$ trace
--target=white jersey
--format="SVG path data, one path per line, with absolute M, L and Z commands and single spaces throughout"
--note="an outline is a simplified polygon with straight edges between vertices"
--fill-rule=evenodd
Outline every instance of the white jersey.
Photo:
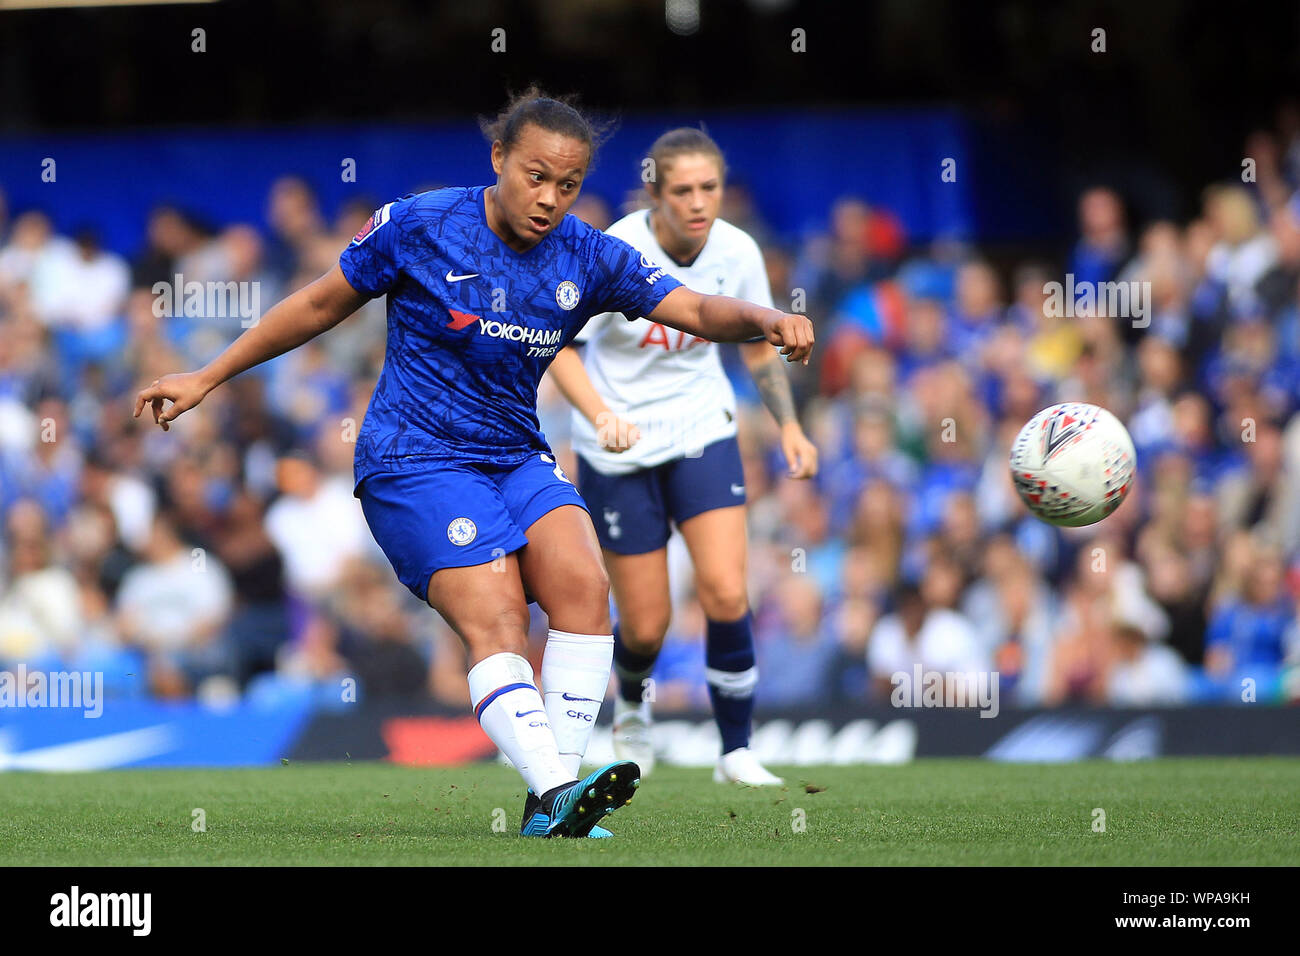
M 736 398 L 721 364 L 717 344 L 641 317 L 629 321 L 620 313 L 604 313 L 593 316 L 574 341 L 586 344 L 584 366 L 596 390 L 615 414 L 639 427 L 641 439 L 627 451 L 618 454 L 601 449 L 595 426 L 576 410 L 573 414 L 572 447 L 598 472 L 613 475 L 626 474 L 679 458 L 698 455 L 705 446 L 736 434 Z M 610 226 L 607 232 L 629 243 L 693 291 L 737 297 L 771 309 L 774 305 L 760 248 L 749 234 L 722 219 L 715 220 L 700 254 L 687 266 L 678 265 L 659 245 L 649 224 L 650 210 L 638 210 Z

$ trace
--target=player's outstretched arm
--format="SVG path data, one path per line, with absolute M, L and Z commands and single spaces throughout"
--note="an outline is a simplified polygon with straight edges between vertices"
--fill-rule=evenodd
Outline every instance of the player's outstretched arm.
M 730 297 L 697 293 L 681 285 L 664 297 L 648 317 L 665 325 L 717 342 L 742 342 L 762 337 L 779 348 L 788 361 L 807 363 L 814 341 L 813 325 L 806 316 L 789 314 Z
M 546 372 L 568 402 L 596 428 L 598 437 L 604 449 L 614 452 L 627 451 L 640 437 L 639 429 L 634 425 L 618 417 L 608 406 L 591 381 L 575 348 L 570 346 L 560 350 Z
M 182 413 L 198 405 L 209 391 L 243 371 L 293 349 L 337 324 L 361 307 L 368 298 L 352 288 L 337 265 L 330 272 L 279 302 L 205 367 L 196 371 L 167 375 L 141 390 L 136 397 L 134 417 L 138 417 L 147 404 L 151 407 L 154 419 L 164 430 Z M 164 410 L 164 400 L 173 403 Z

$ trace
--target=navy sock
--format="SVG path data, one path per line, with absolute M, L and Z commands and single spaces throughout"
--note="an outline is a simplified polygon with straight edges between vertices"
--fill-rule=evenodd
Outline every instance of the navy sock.
M 645 655 L 632 652 L 622 643 L 620 628 L 616 625 L 613 630 L 614 638 L 614 652 L 613 657 L 614 669 L 618 682 L 620 698 L 629 703 L 640 703 L 643 698 L 645 680 L 651 676 L 658 654 Z
M 749 745 L 754 703 L 753 694 L 757 673 L 750 617 L 748 611 L 741 619 L 729 622 L 707 620 L 706 643 L 706 673 L 710 698 L 722 741 L 722 753 L 727 753 Z

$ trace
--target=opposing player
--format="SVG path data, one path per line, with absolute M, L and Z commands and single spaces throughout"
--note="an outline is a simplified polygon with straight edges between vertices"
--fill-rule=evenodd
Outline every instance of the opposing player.
M 468 647 L 470 701 L 485 732 L 518 769 L 531 790 L 521 833 L 531 836 L 604 836 L 597 820 L 630 800 L 640 777 L 635 763 L 620 760 L 579 781 L 579 764 L 610 673 L 612 646 L 607 577 L 585 504 L 555 462 L 538 426 L 535 389 L 550 360 L 596 312 L 649 315 L 685 333 L 736 341 L 763 334 L 793 361 L 805 360 L 813 344 L 808 320 L 725 297 L 695 295 L 630 247 L 565 215 L 578 195 L 595 146 L 591 123 L 573 107 L 529 89 L 485 126 L 496 185 L 435 190 L 388 203 L 357 234 L 329 273 L 282 301 L 208 365 L 197 371 L 166 376 L 138 392 L 135 415 L 148 405 L 163 430 L 233 375 L 296 347 L 341 322 L 370 298 L 387 293 L 388 334 L 385 362 L 355 449 L 355 489 L 372 532 L 404 584 L 443 616 Z M 544 701 L 525 656 L 530 598 L 546 612 L 551 627 L 542 666 Z
M 579 487 L 594 515 L 618 610 L 614 654 L 618 683 L 614 720 L 615 755 L 636 761 L 645 774 L 652 768 L 651 701 L 645 689 L 666 634 L 672 612 L 666 547 L 672 522 L 679 528 L 695 566 L 697 595 L 706 617 L 706 679 L 723 746 L 713 779 L 752 785 L 780 784 L 748 748 L 757 675 L 746 588 L 745 488 L 736 435 L 735 396 L 709 337 L 676 331 L 655 313 L 629 324 L 611 312 L 595 317 L 577 338 L 586 344 L 583 359 L 573 347 L 562 351 L 550 368 L 551 377 L 574 406 L 574 445 L 579 457 Z M 607 233 L 631 244 L 691 290 L 730 295 L 771 309 L 772 299 L 761 253 L 751 236 L 719 217 L 726 171 L 722 152 L 708 135 L 697 129 L 676 129 L 658 138 L 649 155 L 656 175 L 645 185 L 653 205 L 613 223 Z M 819 457 L 799 425 L 780 355 L 761 339 L 740 348 L 763 400 L 780 426 L 781 444 L 792 479 L 815 476 Z

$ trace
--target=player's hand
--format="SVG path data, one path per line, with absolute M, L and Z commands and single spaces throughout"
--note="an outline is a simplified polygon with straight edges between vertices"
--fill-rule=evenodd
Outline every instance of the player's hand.
M 615 453 L 621 453 L 631 448 L 641 437 L 639 429 L 635 424 L 621 418 L 611 411 L 605 411 L 598 414 L 595 422 L 598 441 L 604 450 Z
M 133 417 L 138 418 L 146 406 L 151 406 L 154 421 L 165 431 L 169 430 L 169 423 L 186 411 L 198 405 L 210 390 L 199 373 L 191 372 L 167 375 L 154 381 L 151 385 L 139 391 L 136 398 Z M 169 400 L 172 404 L 164 410 L 164 400 Z
M 804 315 L 773 312 L 769 315 L 775 316 L 766 323 L 763 333 L 768 342 L 780 347 L 781 353 L 789 363 L 800 362 L 806 366 L 813 348 L 814 334 L 811 321 Z
M 788 477 L 795 479 L 807 479 L 815 476 L 818 472 L 819 463 L 817 448 L 806 436 L 798 422 L 789 422 L 781 428 L 781 447 L 788 466 Z

